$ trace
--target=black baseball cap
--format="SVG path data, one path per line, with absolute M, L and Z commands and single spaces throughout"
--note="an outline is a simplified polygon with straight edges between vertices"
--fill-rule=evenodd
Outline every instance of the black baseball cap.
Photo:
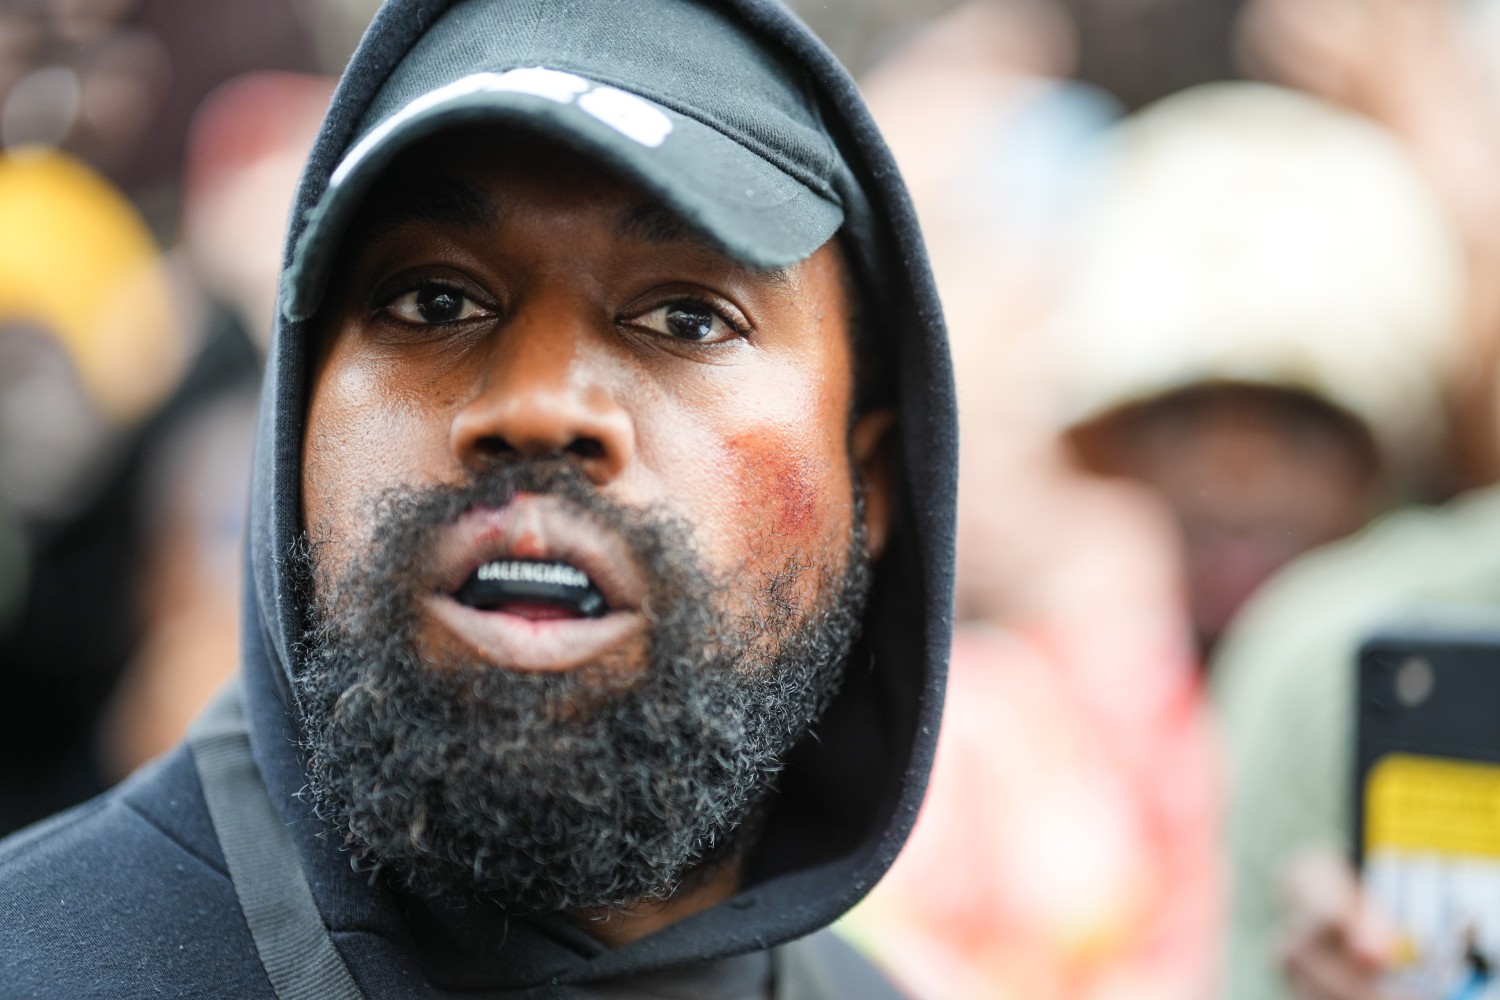
M 628 175 L 731 257 L 753 268 L 780 268 L 807 257 L 839 230 L 860 190 L 824 123 L 800 68 L 764 44 L 727 12 L 690 0 L 664 0 L 642 5 L 613 0 L 461 0 L 444 13 L 387 78 L 313 211 L 284 278 L 283 311 L 293 320 L 310 318 L 321 301 L 340 241 L 369 188 L 396 156 L 422 139 L 456 125 L 491 123 L 544 134 Z

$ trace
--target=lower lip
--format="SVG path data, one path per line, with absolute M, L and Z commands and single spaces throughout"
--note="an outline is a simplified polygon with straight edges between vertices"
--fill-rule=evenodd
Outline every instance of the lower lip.
M 433 596 L 424 602 L 427 613 L 483 659 L 501 668 L 534 672 L 562 672 L 598 661 L 636 636 L 645 627 L 641 616 L 635 612 L 615 611 L 598 618 L 532 618 L 500 611 L 487 611 L 470 608 L 446 596 Z

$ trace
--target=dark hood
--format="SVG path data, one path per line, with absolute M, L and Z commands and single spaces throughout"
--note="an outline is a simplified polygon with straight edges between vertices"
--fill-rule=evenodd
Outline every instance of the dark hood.
M 843 693 L 788 763 L 772 819 L 743 892 L 728 902 L 615 952 L 596 947 L 538 921 L 500 921 L 511 943 L 498 951 L 480 944 L 491 917 L 478 909 L 412 922 L 409 904 L 353 872 L 328 838 L 311 836 L 316 824 L 296 795 L 305 781 L 289 706 L 291 677 L 304 613 L 285 560 L 299 531 L 299 468 L 309 361 L 305 323 L 282 319 L 274 333 L 260 416 L 253 486 L 245 654 L 246 685 L 257 760 L 294 830 L 320 907 L 333 930 L 358 929 L 403 949 L 441 952 L 453 986 L 467 989 L 519 987 L 539 982 L 583 982 L 768 947 L 826 926 L 861 899 L 892 863 L 914 822 L 932 762 L 951 627 L 956 444 L 953 384 L 939 307 L 914 215 L 897 170 L 851 79 L 825 47 L 782 7 L 768 0 L 724 0 L 719 5 L 803 67 L 827 123 L 867 195 L 881 257 L 861 267 L 884 322 L 895 376 L 904 489 L 897 524 L 877 572 L 862 645 L 852 656 Z M 386 77 L 452 0 L 392 0 L 380 10 L 345 72 L 301 180 L 287 245 L 287 256 Z M 547 15 L 565 16 L 553 2 Z

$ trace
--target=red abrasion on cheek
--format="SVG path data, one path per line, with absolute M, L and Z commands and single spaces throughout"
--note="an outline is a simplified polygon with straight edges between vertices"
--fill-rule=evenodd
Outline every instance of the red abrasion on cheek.
M 818 530 L 818 489 L 814 463 L 796 447 L 794 438 L 760 433 L 747 433 L 730 438 L 727 445 L 740 486 L 739 506 L 746 519 L 766 521 L 773 534 L 783 538 L 811 538 Z

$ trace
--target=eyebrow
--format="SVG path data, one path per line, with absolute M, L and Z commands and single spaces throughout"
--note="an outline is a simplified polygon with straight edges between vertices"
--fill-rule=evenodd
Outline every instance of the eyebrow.
M 480 232 L 493 225 L 500 214 L 500 208 L 490 197 L 460 177 L 452 175 L 427 176 L 416 183 L 391 184 L 375 194 L 370 209 L 359 231 L 365 239 L 378 239 L 411 222 L 429 223 Z

